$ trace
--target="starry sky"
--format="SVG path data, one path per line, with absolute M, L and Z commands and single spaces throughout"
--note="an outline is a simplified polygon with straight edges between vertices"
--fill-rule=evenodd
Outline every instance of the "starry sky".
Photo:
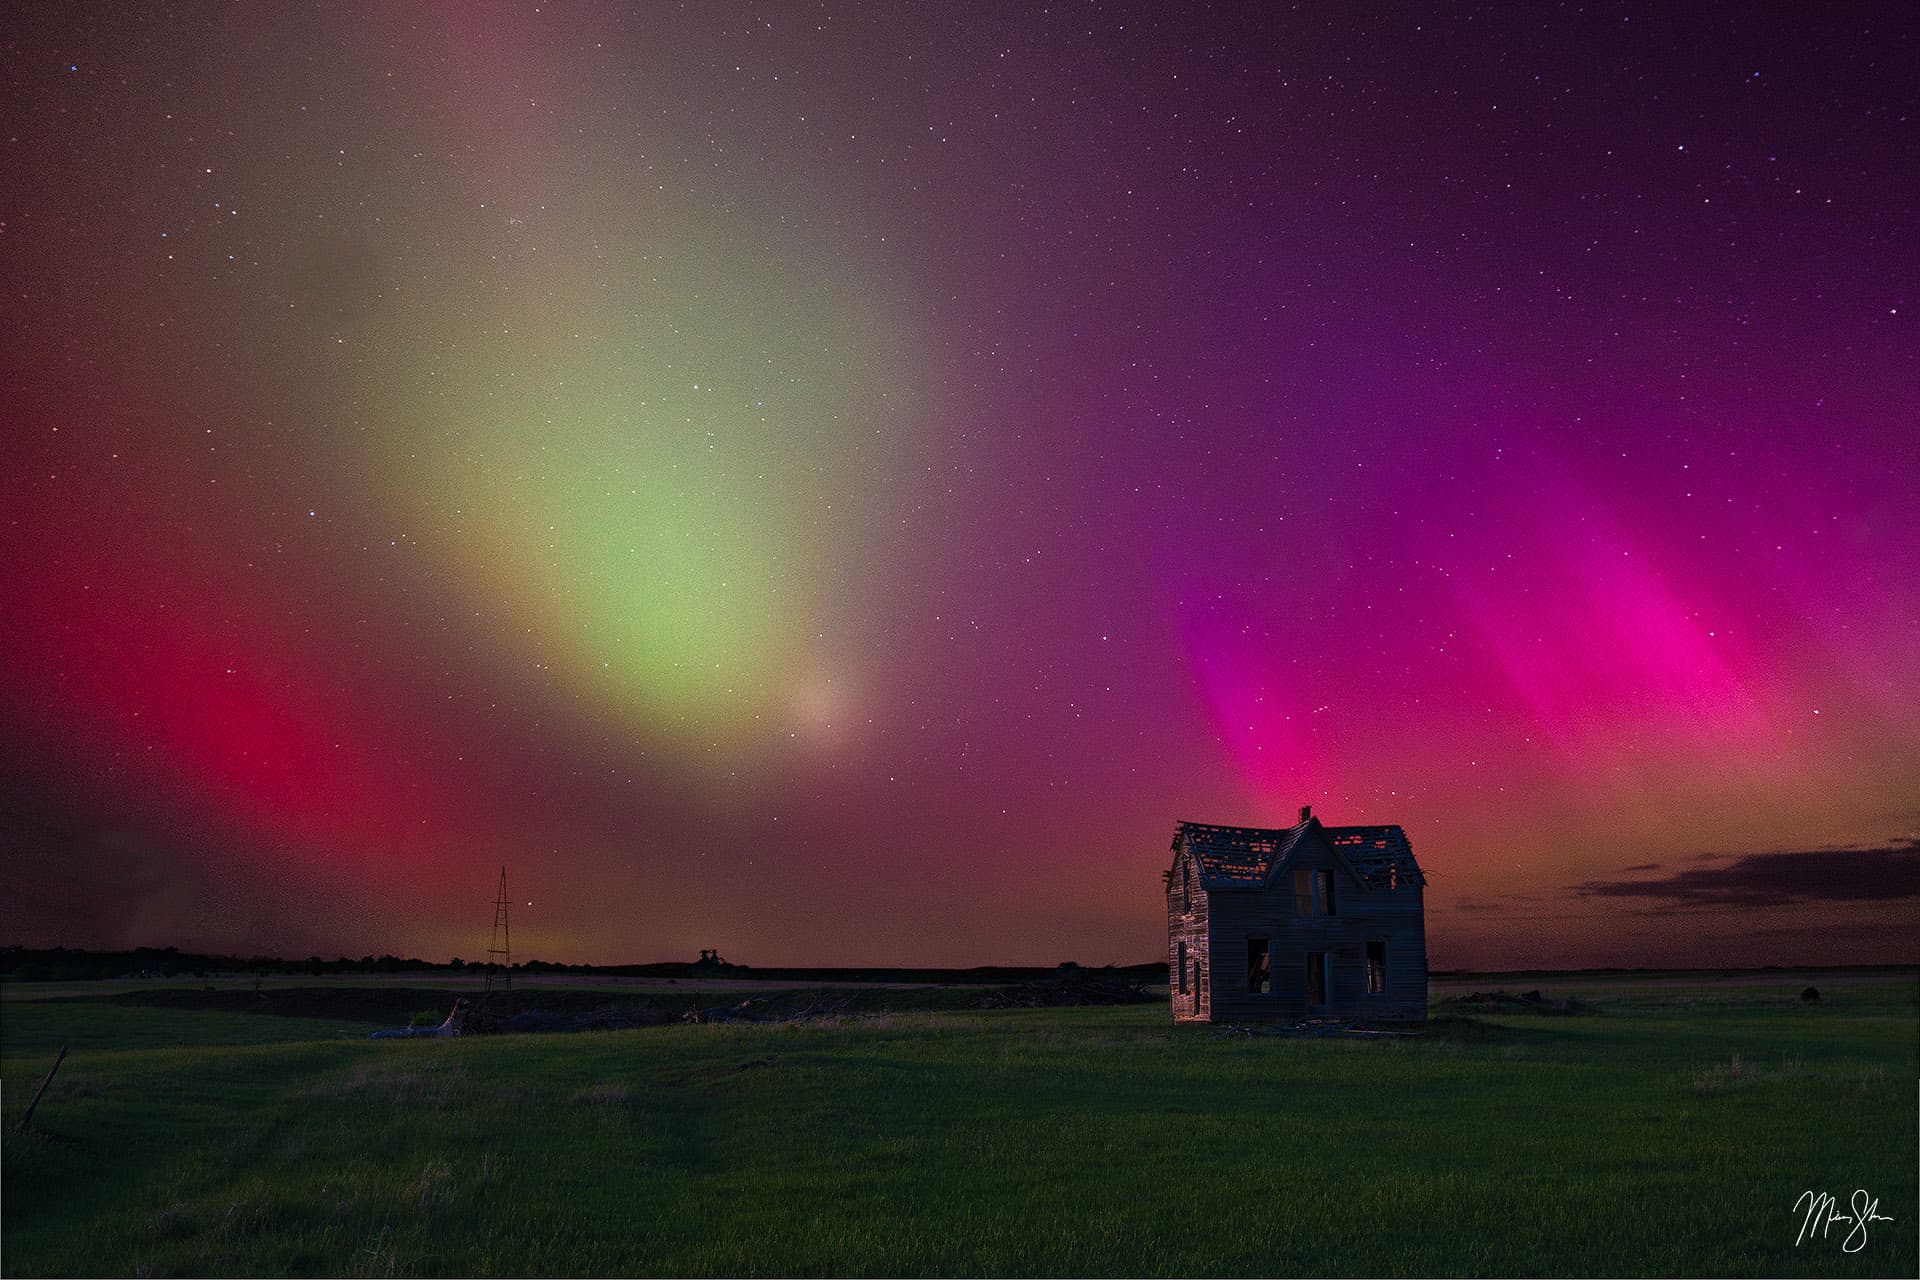
M 517 953 L 568 962 L 683 960 L 710 946 L 745 964 L 1134 963 L 1164 953 L 1161 872 L 1176 819 L 1286 826 L 1303 803 L 1329 823 L 1401 823 L 1430 874 L 1427 930 L 1436 967 L 1912 961 L 1920 887 L 1920 173 L 1911 10 L 1729 6 L 607 5 L 120 5 L 8 6 L 0 224 L 6 465 L 0 471 L 0 941 L 470 959 L 486 950 L 498 870 L 510 869 Z

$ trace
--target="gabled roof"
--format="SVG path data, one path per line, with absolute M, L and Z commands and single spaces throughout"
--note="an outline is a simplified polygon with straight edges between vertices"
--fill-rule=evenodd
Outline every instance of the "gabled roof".
M 1322 835 L 1362 882 L 1372 888 L 1425 882 L 1404 832 L 1399 826 L 1327 827 L 1310 817 L 1290 829 L 1269 829 L 1225 826 L 1182 821 L 1177 824 L 1171 848 L 1178 853 L 1183 847 L 1193 854 L 1200 869 L 1203 888 L 1260 888 L 1274 871 L 1312 831 Z

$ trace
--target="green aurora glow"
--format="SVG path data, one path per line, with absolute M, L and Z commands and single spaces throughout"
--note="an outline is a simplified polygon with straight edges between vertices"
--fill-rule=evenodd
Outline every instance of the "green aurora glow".
M 914 395 L 901 305 L 887 305 L 868 273 L 823 273 L 819 251 L 780 253 L 760 236 L 684 236 L 670 255 L 587 253 L 557 272 L 549 254 L 539 277 L 482 307 L 455 306 L 456 323 L 426 326 L 418 307 L 404 308 L 381 327 L 418 336 L 381 344 L 393 353 L 381 377 L 408 407 L 404 429 L 382 434 L 375 470 L 476 600 L 504 613 L 528 660 L 550 665 L 583 692 L 656 731 L 713 743 L 783 726 L 796 695 L 794 673 L 821 669 L 842 599 L 860 594 L 865 542 L 906 453 Z M 445 301 L 423 310 L 448 315 Z

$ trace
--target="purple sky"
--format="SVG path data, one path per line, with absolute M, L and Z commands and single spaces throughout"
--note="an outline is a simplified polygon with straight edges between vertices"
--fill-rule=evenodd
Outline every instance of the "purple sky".
M 945 964 L 1151 960 L 1164 948 L 1160 877 L 1174 821 L 1402 823 L 1430 874 L 1429 945 L 1436 966 L 1909 961 L 1920 816 L 1920 363 L 1912 15 L 1902 6 L 1788 14 L 1737 7 L 1292 12 L 1260 7 L 333 6 L 315 10 L 90 4 L 9 11 L 1 230 L 9 464 L 0 483 L 0 838 L 6 842 L 4 941 L 469 958 L 485 948 L 497 870 L 508 865 L 525 952 L 563 961 L 687 958 L 709 945 L 744 963 Z

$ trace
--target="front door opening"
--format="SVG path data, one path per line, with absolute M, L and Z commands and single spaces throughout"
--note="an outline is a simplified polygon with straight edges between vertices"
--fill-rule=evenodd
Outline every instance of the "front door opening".
M 1248 943 L 1248 992 L 1255 994 L 1267 994 L 1271 991 L 1269 952 L 1269 940 L 1265 938 L 1249 938 Z
M 1384 940 L 1371 940 L 1366 943 L 1367 965 L 1367 989 L 1370 994 L 1385 994 L 1387 986 L 1386 944 Z
M 1328 997 L 1328 975 L 1327 958 L 1325 953 L 1312 952 L 1307 954 L 1307 981 L 1308 1003 L 1310 1008 L 1325 1008 L 1329 1002 Z

